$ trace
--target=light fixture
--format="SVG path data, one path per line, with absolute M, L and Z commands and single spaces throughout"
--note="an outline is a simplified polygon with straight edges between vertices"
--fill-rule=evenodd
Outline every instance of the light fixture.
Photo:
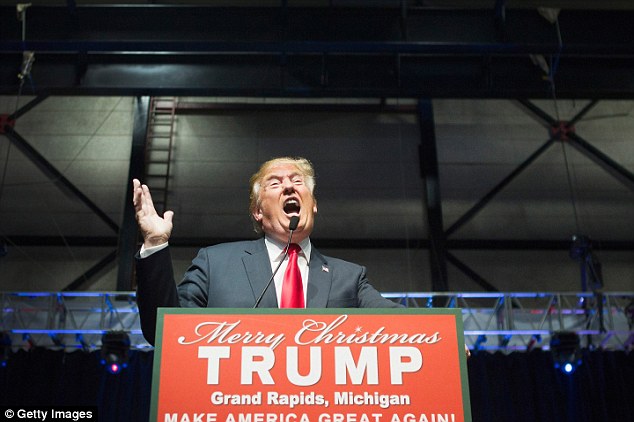
M 113 331 L 105 333 L 102 337 L 101 362 L 111 374 L 116 374 L 120 373 L 122 369 L 126 368 L 128 363 L 128 354 L 130 346 L 130 340 L 128 334 L 122 331 Z
M 6 367 L 10 356 L 11 351 L 12 341 L 10 336 L 7 332 L 3 331 L 0 334 L 0 367 Z
M 577 333 L 566 331 L 553 333 L 550 342 L 550 348 L 553 358 L 555 368 L 559 369 L 566 374 L 572 374 L 582 362 L 580 343 L 580 339 Z
M 594 292 L 601 289 L 603 286 L 602 267 L 600 262 L 593 252 L 593 242 L 589 237 L 582 235 L 576 235 L 572 237 L 572 242 L 570 248 L 570 257 L 580 263 L 581 279 L 581 288 L 583 292 L 588 291 L 588 286 Z

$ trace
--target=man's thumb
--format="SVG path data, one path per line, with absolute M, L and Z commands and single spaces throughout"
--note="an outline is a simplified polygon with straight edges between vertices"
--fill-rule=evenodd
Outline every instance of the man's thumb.
M 164 220 L 170 223 L 172 223 L 173 218 L 174 214 L 174 212 L 170 210 L 166 211 L 165 211 L 163 216 Z

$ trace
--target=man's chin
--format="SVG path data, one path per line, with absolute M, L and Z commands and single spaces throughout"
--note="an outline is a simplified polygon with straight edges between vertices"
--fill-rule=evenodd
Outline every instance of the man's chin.
M 301 220 L 301 216 L 298 214 L 285 214 L 285 215 L 287 218 L 287 224 L 290 224 L 291 219 L 294 217 L 295 217 Z

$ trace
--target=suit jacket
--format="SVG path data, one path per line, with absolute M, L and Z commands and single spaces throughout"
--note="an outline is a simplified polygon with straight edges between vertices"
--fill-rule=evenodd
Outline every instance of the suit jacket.
M 150 343 L 154 343 L 157 307 L 207 307 L 252 308 L 272 275 L 272 271 L 266 246 L 263 239 L 226 243 L 201 249 L 186 272 L 181 283 L 177 287 L 174 278 L 169 247 L 141 260 L 137 254 L 136 272 L 137 280 L 137 299 L 144 336 Z M 338 259 L 324 256 L 313 247 L 309 267 L 309 277 L 307 285 L 307 308 L 376 308 L 401 307 L 396 303 L 384 298 L 372 287 L 367 278 L 365 267 Z M 259 307 L 266 308 L 278 308 L 275 286 L 270 286 L 264 295 Z

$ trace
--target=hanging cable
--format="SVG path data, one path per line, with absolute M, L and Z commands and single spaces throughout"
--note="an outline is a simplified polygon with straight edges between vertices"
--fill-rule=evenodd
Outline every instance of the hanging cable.
M 559 23 L 558 14 L 554 22 L 556 29 L 557 36 L 558 40 L 558 49 L 555 55 L 551 57 L 550 73 L 548 78 L 550 83 L 551 89 L 551 94 L 552 94 L 557 121 L 561 120 L 557 101 L 555 77 L 559 65 L 561 54 L 563 46 L 562 38 Z
M 14 115 L 19 108 L 19 102 L 21 95 L 25 77 L 30 77 L 30 73 L 34 59 L 34 51 L 25 51 L 26 45 L 26 9 L 31 6 L 31 3 L 21 3 L 16 5 L 17 19 L 22 22 L 22 36 L 23 56 L 23 60 L 18 77 L 20 81 L 14 109 Z M 8 167 L 12 143 L 10 141 L 7 148 L 6 157 L 3 168 L 2 177 L 0 181 L 0 204 L 2 204 L 2 200 Z
M 0 207 L 1 209 L 2 202 L 2 198 L 3 196 L 5 183 L 8 170 L 8 165 L 10 156 L 11 148 L 11 142 L 8 142 L 5 161 L 4 160 L 2 175 L 0 181 Z
M 22 39 L 23 57 L 22 62 L 18 76 L 19 82 L 18 91 L 16 99 L 15 110 L 18 111 L 19 103 L 23 88 L 25 79 L 29 79 L 32 86 L 33 82 L 31 78 L 31 74 L 32 66 L 35 60 L 35 52 L 26 49 L 26 10 L 33 4 L 29 3 L 20 3 L 16 5 L 17 19 L 22 22 Z
M 558 44 L 558 50 L 552 59 L 551 72 L 549 79 L 551 84 L 551 89 L 556 117 L 557 121 L 561 123 L 561 119 L 558 104 L 555 81 L 555 75 L 558 69 L 562 50 L 563 50 L 563 44 L 558 15 L 554 22 L 556 29 Z M 580 233 L 580 225 L 579 221 L 577 199 L 572 178 L 571 169 L 571 164 L 568 158 L 565 139 L 562 139 L 561 144 L 566 172 L 567 181 L 572 207 L 575 226 L 575 233 Z
M 555 27 L 557 39 L 557 50 L 554 55 L 551 55 L 548 66 L 542 63 L 542 69 L 546 71 L 545 79 L 547 80 L 549 84 L 557 121 L 560 121 L 560 115 L 557 102 L 555 78 L 559 65 L 562 49 L 563 51 L 563 42 L 558 18 L 560 9 L 547 8 L 538 8 L 538 12 Z
M 81 154 L 94 139 L 97 134 L 108 121 L 109 119 L 124 99 L 122 96 L 112 107 L 110 111 L 104 116 L 101 123 L 96 127 L 92 133 L 70 160 L 69 162 L 61 172 L 66 172 L 77 160 Z M 50 216 L 52 224 L 55 228 L 59 237 L 61 238 L 66 251 L 70 257 L 75 268 L 79 271 L 81 270 L 81 265 L 77 257 L 53 214 L 51 212 Z M 84 273 L 83 276 L 84 282 L 88 281 Z M 49 204 L 44 204 L 49 210 L 50 208 Z M 52 182 L 55 183 L 54 179 Z
M 575 225 L 575 233 L 580 233 L 580 226 L 577 207 L 577 199 L 572 178 L 571 172 L 570 165 L 567 154 L 566 146 L 564 142 L 561 142 L 562 149 L 566 171 L 567 181 L 573 213 Z
M 555 25 L 558 46 L 555 54 L 551 56 L 547 77 L 550 88 L 556 120 L 560 124 L 559 133 L 566 172 L 567 181 L 573 212 L 576 233 L 580 233 L 580 226 L 577 205 L 577 199 L 571 173 L 571 164 L 568 158 L 565 142 L 566 140 L 566 134 L 563 132 L 568 128 L 562 123 L 558 102 L 555 78 L 558 69 L 563 48 L 563 40 L 558 17 L 559 13 L 559 9 L 539 8 L 540 14 L 550 22 Z

